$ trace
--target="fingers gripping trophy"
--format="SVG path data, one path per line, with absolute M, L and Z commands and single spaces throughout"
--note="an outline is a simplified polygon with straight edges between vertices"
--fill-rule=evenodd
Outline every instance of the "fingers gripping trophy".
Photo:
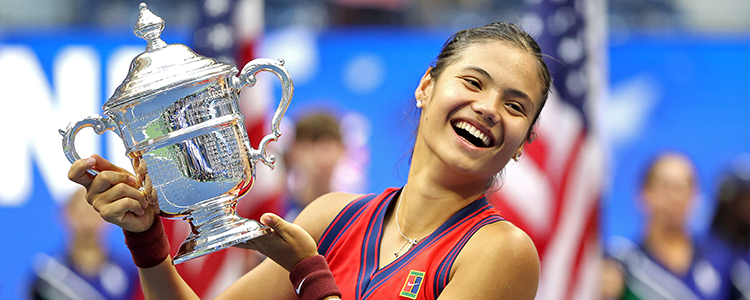
M 80 159 L 74 145 L 75 136 L 83 128 L 92 127 L 99 135 L 110 129 L 121 138 L 141 184 L 141 190 L 153 204 L 158 204 L 161 216 L 169 218 L 182 218 L 191 224 L 191 233 L 181 245 L 173 261 L 176 264 L 250 240 L 270 232 L 269 228 L 256 221 L 243 218 L 237 215 L 235 208 L 238 198 L 249 192 L 255 177 L 255 164 L 259 161 L 273 169 L 274 155 L 266 155 L 266 146 L 280 136 L 279 124 L 290 103 L 293 92 L 293 83 L 281 60 L 277 61 L 259 58 L 247 63 L 240 72 L 233 66 L 197 54 L 183 44 L 166 44 L 160 37 L 165 23 L 141 2 L 139 18 L 134 29 L 135 35 L 147 41 L 146 49 L 133 60 L 126 78 L 102 108 L 102 115 L 94 115 L 70 124 L 65 130 L 61 130 L 63 150 L 70 163 Z M 256 80 L 255 75 L 262 71 L 272 72 L 281 80 L 282 97 L 272 120 L 272 132 L 264 137 L 256 150 L 250 145 L 244 125 L 244 117 L 239 108 L 239 93 L 242 88 L 254 86 Z M 96 177 L 96 170 L 87 170 Z

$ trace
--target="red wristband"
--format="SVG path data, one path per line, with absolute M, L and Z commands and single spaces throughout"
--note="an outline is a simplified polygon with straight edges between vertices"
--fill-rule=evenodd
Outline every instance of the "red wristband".
M 160 217 L 156 215 L 152 226 L 146 231 L 138 233 L 133 233 L 123 229 L 125 241 L 131 253 L 135 265 L 140 268 L 151 268 L 163 262 L 168 257 L 170 250 L 169 243 Z
M 290 278 L 298 298 L 302 300 L 318 300 L 335 295 L 341 297 L 342 295 L 337 285 L 326 261 L 322 255 L 317 255 L 303 260 L 296 264 L 290 273 Z

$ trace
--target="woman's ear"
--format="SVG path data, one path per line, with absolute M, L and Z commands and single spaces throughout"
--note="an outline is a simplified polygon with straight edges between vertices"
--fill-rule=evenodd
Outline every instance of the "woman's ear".
M 525 142 L 523 142 L 517 149 L 515 152 L 513 157 L 511 158 L 515 161 L 518 162 L 520 158 L 523 153 L 523 149 Z
M 423 103 L 428 101 L 429 97 L 431 94 L 433 82 L 433 79 L 430 73 L 431 73 L 432 67 L 429 67 L 421 79 L 418 86 L 415 91 L 415 99 L 422 100 Z

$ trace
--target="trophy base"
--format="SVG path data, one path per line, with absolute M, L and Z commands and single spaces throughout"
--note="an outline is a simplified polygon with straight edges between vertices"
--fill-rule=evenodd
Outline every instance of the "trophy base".
M 229 201 L 219 199 L 198 203 L 185 220 L 189 222 L 192 229 L 190 234 L 180 246 L 177 254 L 173 259 L 173 264 L 177 264 L 248 241 L 272 232 L 270 228 L 254 220 L 247 219 L 237 215 L 234 209 L 234 198 Z

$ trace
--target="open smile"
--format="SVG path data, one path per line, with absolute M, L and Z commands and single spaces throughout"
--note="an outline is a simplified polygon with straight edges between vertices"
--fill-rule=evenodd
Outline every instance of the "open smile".
M 490 147 L 494 145 L 494 141 L 491 136 L 483 132 L 478 128 L 468 122 L 459 120 L 452 123 L 452 126 L 455 132 L 464 139 L 473 145 L 477 147 Z

